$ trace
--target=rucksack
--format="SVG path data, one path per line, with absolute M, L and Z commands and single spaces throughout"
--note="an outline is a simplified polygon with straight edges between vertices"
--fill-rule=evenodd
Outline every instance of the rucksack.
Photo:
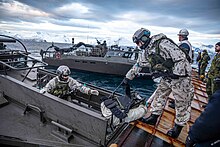
M 180 50 L 185 54 L 187 59 L 189 62 L 190 63 L 191 63 L 191 59 L 189 55 L 186 51 L 187 50 L 183 50 L 185 49 L 179 47 L 174 41 L 169 38 L 168 38 L 165 36 L 163 36 L 163 37 L 156 41 L 155 43 L 157 43 L 156 46 L 156 53 L 160 53 L 160 49 L 159 46 L 160 42 L 164 39 L 166 39 L 170 41 L 172 43 Z

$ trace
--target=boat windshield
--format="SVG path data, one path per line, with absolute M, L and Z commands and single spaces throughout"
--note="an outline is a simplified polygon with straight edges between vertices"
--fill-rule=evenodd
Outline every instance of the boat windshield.
M 108 51 L 105 56 L 108 57 L 120 57 L 127 58 L 131 58 L 131 57 L 133 53 L 134 52 L 126 51 Z

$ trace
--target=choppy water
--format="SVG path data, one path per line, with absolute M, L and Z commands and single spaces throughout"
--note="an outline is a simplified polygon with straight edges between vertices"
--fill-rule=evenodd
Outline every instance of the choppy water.
M 114 91 L 116 89 L 123 79 L 123 77 L 112 75 L 107 75 L 94 73 L 88 72 L 83 72 L 71 70 L 72 74 L 71 75 L 74 79 L 97 86 L 110 90 Z M 136 91 L 142 96 L 146 98 L 147 98 L 153 93 L 156 88 L 156 84 L 150 79 L 134 79 L 134 80 L 130 82 L 131 88 Z M 39 53 L 41 49 L 46 50 L 51 44 L 52 43 L 42 42 L 41 42 L 22 41 L 22 42 L 26 47 L 29 52 L 31 52 L 31 55 L 39 59 L 41 59 L 41 57 Z M 23 50 L 23 48 L 20 44 L 16 43 L 8 43 L 6 48 L 12 49 L 16 48 L 17 49 Z M 71 47 L 71 44 L 56 43 L 53 45 L 55 45 L 62 48 L 63 47 Z M 121 87 L 116 91 L 123 94 L 125 92 L 124 91 L 123 87 Z M 49 70 L 55 71 L 56 69 L 57 68 L 52 68 Z

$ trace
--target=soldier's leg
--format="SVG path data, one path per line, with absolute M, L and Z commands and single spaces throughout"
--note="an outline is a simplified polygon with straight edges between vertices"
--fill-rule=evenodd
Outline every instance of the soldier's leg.
M 205 72 L 206 66 L 204 65 L 202 65 L 200 71 L 200 79 L 202 82 L 205 77 Z
M 161 115 L 162 111 L 165 106 L 166 100 L 170 93 L 171 93 L 172 89 L 170 87 L 170 81 L 169 81 L 162 79 L 159 85 L 156 90 L 154 97 L 154 99 L 151 105 L 151 110 L 149 111 L 153 112 L 151 113 L 157 115 Z
M 201 65 L 199 61 L 198 66 L 198 76 L 200 79 L 200 67 Z
M 167 134 L 172 137 L 177 138 L 179 135 L 182 129 L 182 128 L 187 122 L 190 119 L 191 103 L 193 99 L 194 94 L 194 90 L 193 86 L 189 77 L 185 78 L 181 78 L 175 81 L 174 79 L 172 85 L 173 85 L 172 89 L 173 95 L 175 99 L 175 108 L 176 112 L 175 123 L 174 127 L 170 130 L 169 130 Z
M 127 113 L 127 117 L 123 120 L 125 120 L 125 122 L 130 122 L 138 119 L 142 117 L 147 113 L 147 109 L 146 106 L 145 106 L 141 104 L 140 106 L 139 104 L 139 107 L 128 110 L 130 111 Z
M 200 75 L 204 74 L 204 66 L 200 65 Z
M 179 84 L 175 84 L 173 87 L 173 95 L 175 99 L 176 106 L 175 108 L 176 114 L 175 123 L 179 125 L 184 126 L 189 119 L 190 119 L 191 103 L 193 99 L 194 95 L 194 88 L 189 77 L 185 78 L 180 78 Z
M 155 125 L 157 121 L 157 119 L 161 114 L 166 102 L 167 97 L 168 97 L 171 92 L 170 84 L 169 82 L 164 80 L 165 79 L 162 79 L 158 87 L 154 93 L 153 99 L 154 98 L 152 103 L 151 104 L 151 111 L 152 113 L 148 118 L 144 118 L 140 120 L 143 121 L 143 122 L 148 124 Z
M 208 96 L 208 98 L 209 100 L 212 94 L 212 79 L 210 78 L 207 79 L 206 88 L 206 92 Z

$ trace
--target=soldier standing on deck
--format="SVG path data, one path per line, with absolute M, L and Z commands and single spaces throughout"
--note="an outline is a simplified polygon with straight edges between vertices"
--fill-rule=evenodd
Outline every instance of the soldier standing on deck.
M 201 59 L 201 52 L 198 52 L 198 57 L 197 55 L 196 61 L 198 64 L 198 76 L 200 79 L 200 73 Z
M 179 39 L 180 43 L 178 44 L 181 49 L 188 55 L 187 58 L 190 63 L 194 62 L 193 61 L 193 55 L 192 46 L 188 40 L 188 37 L 189 33 L 187 29 L 181 29 L 177 35 L 179 36 Z
M 210 97 L 216 90 L 216 89 L 220 89 L 219 88 L 213 81 L 214 78 L 220 77 L 220 42 L 218 42 L 217 44 L 216 42 L 215 48 L 216 54 L 213 60 L 212 61 L 211 66 L 208 72 L 208 77 L 206 87 L 206 91 L 208 95 L 209 99 Z
M 201 61 L 200 70 L 200 80 L 203 81 L 205 77 L 205 71 L 208 64 L 208 62 L 210 59 L 209 55 L 208 54 L 207 50 L 203 50 L 202 57 L 200 63 Z
M 189 33 L 187 29 L 181 29 L 177 35 L 178 35 L 180 43 L 178 44 L 180 49 L 185 53 L 187 60 L 190 62 L 188 63 L 193 63 L 193 55 L 192 46 L 190 42 L 188 41 L 188 37 Z M 170 102 L 169 106 L 174 109 L 175 107 L 175 101 L 173 100 L 168 101 Z
M 189 62 L 186 57 L 186 55 L 172 40 L 168 38 L 162 33 L 154 36 L 150 37 L 150 31 L 146 29 L 142 28 L 134 32 L 133 38 L 133 42 L 137 44 L 141 49 L 145 51 L 143 55 L 131 69 L 129 70 L 124 79 L 125 83 L 134 78 L 142 68 L 142 62 L 147 60 L 151 65 L 151 69 L 154 71 L 153 76 L 158 77 L 163 77 L 159 85 L 155 92 L 154 99 L 151 105 L 152 109 L 151 110 L 152 113 L 150 117 L 141 119 L 142 121 L 148 124 L 155 125 L 157 121 L 157 119 L 162 113 L 163 108 L 165 107 L 166 99 L 170 94 L 172 92 L 175 99 L 175 109 L 176 111 L 175 124 L 173 128 L 167 132 L 168 135 L 174 138 L 178 137 L 181 131 L 183 126 L 185 126 L 187 121 L 190 119 L 191 103 L 194 94 L 194 90 L 193 86 L 191 82 L 191 66 Z

